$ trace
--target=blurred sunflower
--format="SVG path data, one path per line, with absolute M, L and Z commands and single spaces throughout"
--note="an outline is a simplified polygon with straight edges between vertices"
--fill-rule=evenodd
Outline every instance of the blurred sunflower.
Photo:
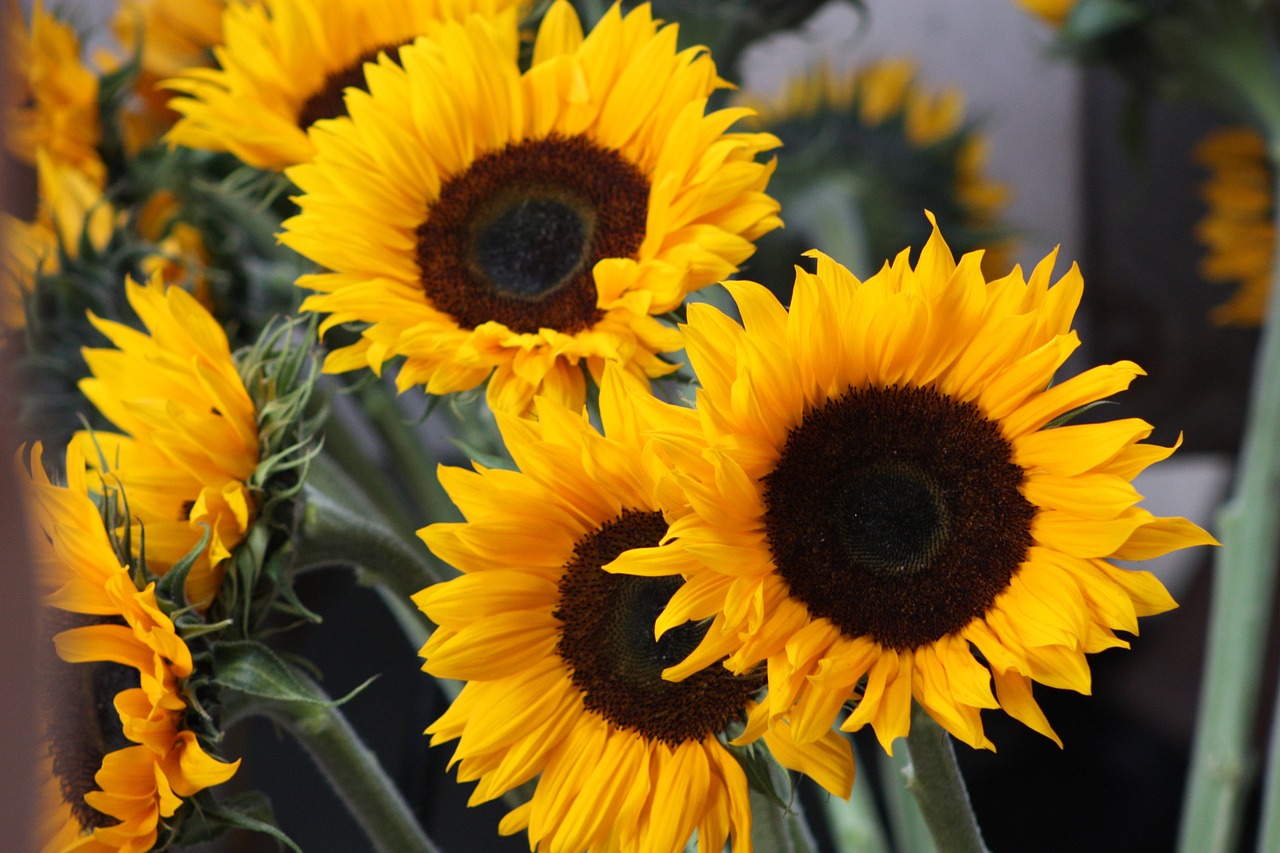
M 48 623 L 64 628 L 52 638 L 59 658 L 69 664 L 49 673 L 45 737 L 49 776 L 43 787 L 42 813 L 37 822 L 44 851 L 142 851 L 154 848 L 164 819 L 173 817 L 185 798 L 232 778 L 239 765 L 212 758 L 184 723 L 189 678 L 194 672 L 192 653 L 157 600 L 154 582 L 139 591 L 128 566 L 121 563 L 111 544 L 98 509 L 85 488 L 83 461 L 74 447 L 67 452 L 68 486 L 60 487 L 48 480 L 38 444 L 31 453 L 29 482 L 38 568 L 45 586 L 59 585 L 48 597 Z
M 107 173 L 97 150 L 101 137 L 97 75 L 83 63 L 80 40 L 71 26 L 45 11 L 43 2 L 36 0 L 29 23 L 23 19 L 17 3 L 9 4 L 10 19 L 7 33 L 9 74 L 18 89 L 6 99 L 5 144 L 10 153 L 23 162 L 35 165 L 37 150 L 44 150 L 55 163 L 68 165 L 82 172 L 101 191 Z
M 33 222 L 25 222 L 5 213 L 0 213 L 0 224 L 5 245 L 4 285 L 0 292 L 0 325 L 7 329 L 21 328 L 25 325 L 24 298 L 33 292 L 36 277 L 58 272 L 64 254 L 69 258 L 78 257 L 83 243 L 99 252 L 109 243 L 116 226 L 116 211 L 104 197 L 99 186 L 81 170 L 64 161 L 58 161 L 41 147 L 35 153 L 38 189 L 37 213 Z
M 468 521 L 430 525 L 419 533 L 433 551 L 465 574 L 417 593 L 414 600 L 438 627 L 422 651 L 427 673 L 468 682 L 447 712 L 427 729 L 433 744 L 458 738 L 459 781 L 479 781 L 470 803 L 484 802 L 540 775 L 530 801 L 509 813 L 499 827 L 504 835 L 527 829 L 531 850 L 680 852 L 697 829 L 700 851 L 718 853 L 731 837 L 734 850 L 748 849 L 751 817 L 745 773 L 724 743 L 726 728 L 742 733 L 737 744 L 762 738 L 782 765 L 808 773 L 837 796 L 848 797 L 853 776 L 851 748 L 835 731 L 807 746 L 796 745 L 785 722 L 768 728 L 767 707 L 756 702 L 763 678 L 734 676 L 721 666 L 709 666 L 679 684 L 662 679 L 662 670 L 694 648 L 706 626 L 686 625 L 654 640 L 654 620 L 681 585 L 680 577 L 653 578 L 605 573 L 601 568 L 628 548 L 657 545 L 667 532 L 662 495 L 670 462 L 642 437 L 652 424 L 652 403 L 640 390 L 625 396 L 619 386 L 637 381 L 610 367 L 600 396 L 603 436 L 585 418 L 544 397 L 536 403 L 538 422 L 500 415 L 502 434 L 521 471 L 440 469 L 441 481 Z M 674 417 L 696 417 L 686 409 Z
M 231 3 L 222 17 L 222 43 L 214 48 L 218 69 L 193 68 L 163 83 L 169 89 L 184 94 L 168 104 L 183 116 L 167 136 L 170 142 L 195 148 L 231 152 L 249 165 L 276 170 L 312 160 L 316 150 L 306 131 L 317 121 L 346 115 L 343 93 L 348 87 L 364 88 L 364 66 L 384 52 L 394 57 L 397 48 L 436 31 L 445 20 L 460 20 L 474 13 L 502 18 L 514 38 L 516 0 L 398 0 L 373 5 L 361 0 L 273 0 L 269 3 Z
M 1053 376 L 1079 342 L 1070 325 L 1083 289 L 1075 266 L 1051 288 L 1052 253 L 1025 283 L 1020 270 L 988 284 L 976 252 L 955 263 L 936 226 L 913 270 L 906 252 L 865 282 L 818 252 L 816 276 L 799 270 L 790 312 L 757 283 L 729 283 L 744 318 L 742 327 L 709 306 L 691 306 L 685 334 L 692 364 L 701 382 L 697 404 L 712 476 L 675 474 L 695 511 L 672 522 L 665 549 L 686 550 L 702 567 L 687 577 L 695 607 L 686 618 L 715 620 L 696 651 L 665 674 L 680 679 L 727 656 L 731 672 L 747 672 L 767 660 L 771 714 L 789 714 L 798 741 L 823 736 L 846 701 L 858 701 L 842 728 L 853 731 L 870 722 L 884 747 L 908 733 L 912 698 L 957 738 L 975 747 L 989 747 L 978 711 L 1000 707 L 1035 730 L 1058 740 L 1031 694 L 1032 681 L 1088 693 L 1091 679 L 1085 654 L 1128 645 L 1113 630 L 1137 633 L 1137 618 L 1177 606 L 1152 574 L 1118 568 L 1107 560 L 1139 560 L 1214 539 L 1186 519 L 1156 517 L 1141 508 L 1131 478 L 1174 450 L 1142 444 L 1152 427 L 1139 419 L 1058 427 L 1057 418 L 1126 388 L 1142 370 L 1130 361 L 1099 367 L 1050 386 Z M 653 549 L 625 554 L 609 571 L 643 571 L 654 567 Z M 683 414 L 653 434 L 679 434 Z M 689 440 L 678 436 L 672 447 L 688 454 Z
M 147 565 L 161 575 L 199 543 L 207 524 L 211 542 L 190 571 L 186 585 L 188 600 L 203 607 L 218 592 L 225 569 L 223 563 L 257 516 L 257 501 L 249 482 L 259 463 L 258 414 L 230 352 L 225 332 L 192 295 L 155 277 L 146 287 L 126 281 L 127 298 L 148 331 L 147 335 L 120 323 L 91 317 L 94 325 L 116 348 L 83 350 L 92 375 L 79 383 L 83 393 L 123 434 L 100 431 L 76 434 L 83 454 L 93 465 L 104 467 L 125 489 L 129 518 L 144 530 Z
M 111 24 L 124 58 L 137 57 L 140 65 L 132 87 L 137 97 L 119 115 L 124 125 L 127 151 L 136 151 L 159 138 L 179 116 L 166 106 L 172 94 L 158 87 L 160 82 L 193 68 L 209 67 L 213 62 L 212 48 L 221 42 L 223 12 L 227 5 L 226 0 L 123 0 L 118 5 Z M 119 61 L 101 64 L 108 68 Z
M 829 229 L 858 229 L 865 238 L 863 261 L 869 273 L 893 257 L 903 245 L 922 245 L 929 233 L 917 211 L 930 208 L 961 251 L 985 249 L 983 270 L 992 277 L 1008 272 L 1010 239 L 999 219 L 1009 196 L 1007 188 L 984 175 L 988 142 L 964 116 L 964 95 L 956 88 L 933 92 L 916 82 L 916 64 L 904 59 L 885 59 L 839 73 L 824 63 L 789 80 L 779 98 L 770 102 L 750 95 L 743 99 L 759 112 L 758 124 L 783 142 L 774 189 L 787 215 L 788 230 L 770 236 L 773 244 L 789 246 L 777 275 L 789 274 L 794 255 L 816 244 L 836 241 L 823 239 Z M 833 216 L 832 205 L 852 208 Z
M 1206 250 L 1200 265 L 1200 274 L 1210 282 L 1239 285 L 1230 300 L 1214 309 L 1212 316 L 1215 322 L 1228 325 L 1259 325 L 1264 318 L 1271 285 L 1271 272 L 1275 243 L 1273 186 L 1274 176 L 1262 136 L 1251 128 L 1237 127 L 1214 132 L 1199 143 L 1194 150 L 1195 159 L 1209 171 L 1208 180 L 1202 185 L 1201 194 L 1208 210 L 1194 231 Z
M 645 4 L 623 17 L 615 5 L 586 38 L 570 5 L 560 0 L 543 19 L 528 72 L 518 71 L 514 32 L 481 18 L 446 25 L 438 41 L 421 40 L 366 68 L 371 92 L 348 91 L 350 120 L 311 134 L 319 152 L 314 162 L 288 170 L 302 192 L 299 215 L 286 221 L 281 241 L 334 272 L 302 277 L 297 284 L 318 290 L 302 308 L 329 314 L 323 328 L 346 322 L 370 323 L 359 342 L 331 353 L 325 365 L 330 373 L 380 366 L 397 355 L 406 357 L 396 380 L 401 389 L 422 383 L 433 395 L 470 389 L 489 379 L 488 401 L 495 410 L 522 412 L 539 392 L 578 408 L 585 397 L 584 363 L 598 382 L 605 362 L 614 361 L 639 377 L 660 376 L 675 369 L 656 354 L 681 348 L 679 333 L 655 318 L 680 306 L 686 293 L 731 275 L 754 251 L 753 239 L 779 225 L 776 202 L 763 193 L 773 167 L 754 158 L 778 143 L 771 134 L 726 132 L 745 108 L 704 114 L 708 96 L 722 84 L 709 57 L 698 49 L 677 51 L 675 26 L 659 27 Z

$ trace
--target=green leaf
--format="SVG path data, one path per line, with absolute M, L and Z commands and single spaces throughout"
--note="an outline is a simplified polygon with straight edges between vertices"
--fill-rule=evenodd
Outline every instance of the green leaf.
M 185 846 L 215 839 L 230 829 L 243 829 L 268 835 L 298 853 L 302 853 L 298 845 L 277 827 L 270 800 L 259 791 L 249 791 L 217 802 L 197 801 L 196 807 L 179 828 L 174 840 L 180 845 Z
M 222 687 L 248 695 L 272 700 L 330 706 L 338 704 L 326 699 L 320 699 L 297 678 L 292 668 L 273 651 L 261 643 L 246 640 L 218 643 L 214 648 L 213 653 L 216 676 L 213 680 Z

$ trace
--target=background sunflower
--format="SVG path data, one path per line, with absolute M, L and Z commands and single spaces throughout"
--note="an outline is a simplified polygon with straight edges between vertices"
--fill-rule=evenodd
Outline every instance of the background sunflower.
M 514 12 L 518 0 L 427 0 L 398 0 L 373 6 L 360 0 L 277 0 L 269 4 L 231 3 L 221 18 L 221 41 L 214 47 L 217 69 L 193 68 L 163 83 L 169 89 L 183 94 L 169 101 L 169 106 L 184 116 L 166 137 L 174 144 L 232 153 L 248 164 L 266 169 L 280 169 L 310 160 L 316 151 L 306 132 L 315 121 L 344 116 L 343 91 L 348 87 L 364 88 L 364 64 L 436 30 L 443 21 L 462 19 L 473 13 L 494 17 Z
M 1011 232 L 1000 220 L 1009 195 L 1008 187 L 985 176 L 987 142 L 974 120 L 964 118 L 964 95 L 955 87 L 933 92 L 918 81 L 915 62 L 899 58 L 867 62 L 839 72 L 824 62 L 787 80 L 781 95 L 767 100 L 750 93 L 741 99 L 760 113 L 753 121 L 782 140 L 775 183 L 779 200 L 786 212 L 787 228 L 762 239 L 762 253 L 752 269 L 756 278 L 777 283 L 785 292 L 794 258 L 818 244 L 849 255 L 840 259 L 867 276 L 906 246 L 922 246 L 929 233 L 918 211 L 930 209 L 962 253 L 985 248 L 983 270 L 993 277 L 1009 271 Z
M 1211 282 L 1237 285 L 1236 293 L 1212 312 L 1213 319 L 1221 324 L 1254 325 L 1261 324 L 1270 290 L 1271 268 L 1275 242 L 1272 189 L 1274 178 L 1261 135 L 1249 128 L 1237 127 L 1215 131 L 1204 138 L 1194 149 L 1195 160 L 1210 173 L 1200 190 L 1208 211 L 1195 227 L 1196 236 L 1206 249 L 1199 268 L 1202 276 Z

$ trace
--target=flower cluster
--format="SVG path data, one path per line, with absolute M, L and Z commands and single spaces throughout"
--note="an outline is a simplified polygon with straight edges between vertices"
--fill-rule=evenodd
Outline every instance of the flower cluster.
M 1090 654 L 1127 646 L 1142 618 L 1177 606 L 1153 574 L 1120 565 L 1215 540 L 1193 522 L 1147 511 L 1133 479 L 1176 449 L 1147 443 L 1154 427 L 1139 418 L 1074 420 L 1144 373 L 1128 360 L 1058 377 L 1080 342 L 1073 327 L 1084 284 L 1076 266 L 1054 280 L 1055 250 L 1026 275 L 1005 258 L 1010 236 L 997 222 L 1007 191 L 984 176 L 985 145 L 955 91 L 926 91 L 909 61 L 878 61 L 841 76 L 822 65 L 775 104 L 728 99 L 724 65 L 648 4 L 616 4 L 586 24 L 568 0 L 272 0 L 265 2 L 126 0 L 114 25 L 117 46 L 88 64 L 76 32 L 37 3 L 10 43 L 23 91 L 5 146 L 37 171 L 31 219 L 5 218 L 4 339 L 38 379 L 22 412 L 31 450 L 18 455 L 31 506 L 49 654 L 41 850 L 136 853 L 202 842 L 231 827 L 261 831 L 292 847 L 261 794 L 221 786 L 255 787 L 255 763 L 223 760 L 228 726 L 265 716 L 300 740 L 378 850 L 434 850 L 414 809 L 345 719 L 343 705 L 321 691 L 310 663 L 274 650 L 277 634 L 316 621 L 299 576 L 339 564 L 374 586 L 450 703 L 425 729 L 478 804 L 503 799 L 502 834 L 524 833 L 532 850 L 571 853 L 751 853 L 782 833 L 803 840 L 791 782 L 801 773 L 841 800 L 854 790 L 853 732 L 869 725 L 887 754 L 921 727 L 990 750 L 982 711 L 1001 711 L 1062 746 L 1034 686 L 1091 691 Z M 701 11 L 728 24 L 712 41 L 734 60 L 764 29 L 796 26 L 816 5 L 724 2 Z M 846 231 L 867 271 L 809 249 L 791 274 L 758 259 L 789 212 L 805 239 Z M 354 657 L 365 675 L 397 658 L 364 643 Z M 1023 3 L 1062 23 L 1064 3 Z M 750 261 L 761 282 L 734 280 Z M 426 399 L 417 424 L 404 402 Z

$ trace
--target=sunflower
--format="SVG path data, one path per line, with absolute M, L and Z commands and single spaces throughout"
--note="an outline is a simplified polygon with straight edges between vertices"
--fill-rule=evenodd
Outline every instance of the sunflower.
M 1272 190 L 1274 177 L 1262 136 L 1252 128 L 1238 127 L 1214 132 L 1199 143 L 1194 151 L 1195 159 L 1209 171 L 1209 179 L 1201 186 L 1207 212 L 1194 231 L 1207 251 L 1200 264 L 1200 273 L 1207 280 L 1223 284 L 1238 283 L 1238 289 L 1228 301 L 1214 309 L 1213 319 L 1220 324 L 1239 325 L 1259 325 L 1263 319 L 1270 290 L 1272 257 L 1275 245 Z
M 223 14 L 227 0 L 123 0 L 118 4 L 112 23 L 112 29 L 120 48 L 120 57 L 101 63 L 108 72 L 116 70 L 124 61 L 138 60 L 138 70 L 132 86 L 135 95 L 119 112 L 127 151 L 133 153 L 156 141 L 171 127 L 178 117 L 166 104 L 173 94 L 160 88 L 161 81 L 194 68 L 211 66 L 213 61 L 212 47 L 221 42 Z
M 1139 419 L 1059 427 L 1060 417 L 1126 388 L 1142 369 L 1129 361 L 1098 367 L 1050 386 L 1053 375 L 1079 343 L 1070 326 L 1083 284 L 1075 266 L 1050 288 L 1053 253 L 1024 281 L 1020 270 L 988 284 L 974 252 L 956 264 L 936 225 L 913 270 L 906 251 L 865 282 L 816 251 L 817 273 L 798 272 L 790 312 L 757 283 L 728 284 L 745 319 L 742 327 L 708 306 L 691 306 L 685 336 L 701 386 L 696 397 L 709 476 L 675 474 L 695 511 L 672 522 L 666 547 L 626 554 L 608 570 L 655 572 L 669 550 L 688 552 L 701 566 L 688 574 L 688 603 L 661 623 L 715 619 L 698 648 L 666 676 L 682 678 L 726 656 L 733 673 L 767 662 L 770 714 L 789 714 L 799 741 L 824 735 L 847 700 L 858 704 L 841 727 L 851 732 L 870 722 L 885 748 L 908 731 L 912 698 L 965 744 L 990 748 L 978 712 L 997 707 L 1056 741 L 1056 736 L 1032 696 L 1031 682 L 1089 692 L 1087 654 L 1127 644 L 1113 630 L 1137 633 L 1137 618 L 1177 606 L 1152 574 L 1115 567 L 1108 560 L 1135 560 L 1214 540 L 1186 519 L 1156 517 L 1140 507 L 1130 479 L 1174 450 L 1140 443 L 1153 428 Z M 678 410 L 664 440 L 688 456 L 691 442 Z
M 37 149 L 44 149 L 53 160 L 80 170 L 101 190 L 105 179 L 105 168 L 96 149 L 101 137 L 98 101 L 98 78 L 82 61 L 80 40 L 71 26 L 45 11 L 43 3 L 37 0 L 32 10 L 29 26 L 22 19 L 16 3 L 10 5 L 8 57 L 12 79 L 17 85 L 16 95 L 7 102 L 6 147 L 18 160 L 35 165 Z
M 150 334 L 145 334 L 119 323 L 91 316 L 94 325 L 116 348 L 83 350 L 92 375 L 79 383 L 83 393 L 123 434 L 100 431 L 76 435 L 82 454 L 94 464 L 106 468 L 125 490 L 129 517 L 140 524 L 145 535 L 146 560 L 153 573 L 162 574 L 198 544 L 207 525 L 211 542 L 186 580 L 188 600 L 204 606 L 220 588 L 224 562 L 254 520 L 258 505 L 248 482 L 259 465 L 258 414 L 233 361 L 224 331 L 192 295 L 155 277 L 145 287 L 126 281 L 127 298 Z
M 63 161 L 56 160 L 42 147 L 35 152 L 39 201 L 35 220 L 26 222 L 0 212 L 0 226 L 5 246 L 4 285 L 0 293 L 0 325 L 11 330 L 25 326 L 24 298 L 33 291 L 36 277 L 58 273 L 63 252 L 72 259 L 79 255 L 82 243 L 86 243 L 96 251 L 101 251 L 110 241 L 116 226 L 116 210 L 103 196 L 99 186 L 83 172 Z
M 222 17 L 222 43 L 214 48 L 218 69 L 193 68 L 162 84 L 186 96 L 172 99 L 168 105 L 184 116 L 167 136 L 170 142 L 200 149 L 231 152 L 249 165 L 277 170 L 313 159 L 316 149 L 306 132 L 316 121 L 346 115 L 342 92 L 349 87 L 364 88 L 364 65 L 422 35 L 436 32 L 442 22 L 478 13 L 493 16 L 508 12 L 502 19 L 515 38 L 514 0 L 397 0 L 373 5 L 362 0 L 274 0 L 270 3 L 231 3 Z
M 866 252 L 873 269 L 906 245 L 921 245 L 929 233 L 916 211 L 929 207 L 963 250 L 985 249 L 984 271 L 1001 275 L 1009 269 L 1009 238 L 999 219 L 1008 200 L 1009 188 L 986 177 L 987 139 L 964 114 L 964 95 L 954 87 L 933 92 L 918 81 L 916 63 L 901 58 L 877 60 L 842 72 L 822 63 L 789 79 L 781 95 L 770 101 L 748 94 L 743 101 L 757 110 L 760 127 L 776 135 L 783 143 L 776 184 L 782 208 L 790 211 L 788 241 L 814 245 L 805 235 L 820 234 L 824 223 L 811 221 L 802 208 L 806 195 L 834 186 L 845 188 L 865 232 Z
M 31 454 L 29 485 L 39 573 L 45 585 L 59 587 L 48 596 L 50 622 L 69 626 L 52 637 L 58 655 L 66 664 L 50 688 L 45 737 L 49 763 L 40 827 L 45 851 L 139 851 L 151 849 L 157 840 L 161 818 L 172 818 L 183 799 L 234 776 L 240 762 L 224 763 L 209 755 L 184 723 L 186 681 L 193 673 L 192 653 L 156 600 L 154 583 L 138 590 L 129 567 L 119 562 L 96 505 L 85 489 L 85 467 L 75 447 L 68 448 L 68 486 L 60 487 L 48 480 L 38 444 Z
M 600 569 L 627 548 L 658 544 L 668 527 L 662 495 L 670 461 L 640 437 L 650 426 L 651 407 L 639 391 L 627 398 L 619 386 L 637 381 L 612 368 L 605 373 L 601 399 L 602 436 L 582 417 L 543 397 L 536 404 L 538 423 L 501 414 L 499 426 L 520 471 L 441 469 L 441 481 L 468 521 L 432 525 L 419 533 L 433 551 L 465 574 L 417 593 L 414 600 L 439 628 L 422 650 L 425 671 L 439 677 L 468 680 L 450 709 L 427 729 L 433 744 L 456 738 L 460 781 L 479 780 L 471 804 L 490 800 L 540 774 L 531 801 L 509 813 L 499 827 L 505 835 L 527 828 L 532 850 L 679 852 L 697 829 L 701 851 L 718 853 L 731 836 L 735 852 L 749 848 L 750 808 L 745 774 L 722 740 L 726 728 L 741 732 L 738 743 L 762 738 L 782 764 L 809 774 L 835 794 L 848 797 L 853 771 L 850 747 L 835 733 L 803 747 L 796 745 L 785 722 L 768 729 L 767 708 L 754 700 L 764 682 L 758 677 L 736 677 L 720 666 L 709 667 L 678 684 L 661 679 L 661 670 L 697 645 L 701 628 L 686 625 L 654 641 L 654 619 L 681 584 L 680 579 L 611 575 Z
M 397 355 L 406 357 L 396 380 L 401 389 L 420 383 L 435 394 L 474 388 L 489 378 L 488 401 L 495 410 L 525 412 L 538 392 L 579 408 L 585 395 L 584 362 L 598 382 L 605 361 L 619 362 L 636 376 L 655 377 L 675 369 L 656 355 L 681 347 L 680 335 L 654 317 L 678 307 L 688 292 L 728 276 L 754 251 L 753 239 L 779 225 L 776 203 L 763 192 L 773 167 L 754 158 L 778 143 L 770 134 L 726 132 L 745 109 L 704 113 L 708 95 L 721 84 L 710 58 L 696 49 L 677 51 L 675 26 L 660 28 L 643 4 L 624 18 L 615 5 L 586 39 L 570 4 L 557 1 L 542 22 L 529 71 L 520 74 L 511 34 L 480 18 L 445 26 L 438 41 L 421 40 L 367 69 L 372 93 L 348 92 L 351 120 L 311 134 L 319 150 L 316 160 L 287 172 L 303 191 L 300 214 L 286 222 L 282 241 L 334 272 L 302 277 L 297 284 L 321 291 L 304 302 L 303 309 L 330 313 L 323 327 L 351 321 L 371 324 L 357 343 L 330 354 L 325 370 L 336 372 L 380 366 Z

